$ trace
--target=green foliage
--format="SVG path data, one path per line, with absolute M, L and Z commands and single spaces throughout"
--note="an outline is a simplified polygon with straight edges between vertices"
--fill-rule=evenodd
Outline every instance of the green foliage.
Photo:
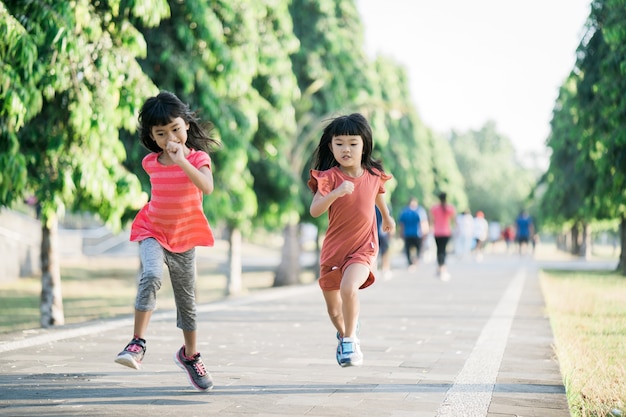
M 310 166 L 310 157 L 319 139 L 324 124 L 330 117 L 355 111 L 361 112 L 369 119 L 374 135 L 374 157 L 382 160 L 385 170 L 393 174 L 396 179 L 387 186 L 390 205 L 400 207 L 408 201 L 409 196 L 417 195 L 425 205 L 433 202 L 438 179 L 442 184 L 449 182 L 449 187 L 459 199 L 463 199 L 462 182 L 449 149 L 444 144 L 440 155 L 436 155 L 436 139 L 431 131 L 423 125 L 414 108 L 405 69 L 390 60 L 380 57 L 371 63 L 365 55 L 363 48 L 363 28 L 353 1 L 326 1 L 298 0 L 292 2 L 290 8 L 294 23 L 294 30 L 300 41 L 301 49 L 292 57 L 293 67 L 303 96 L 296 107 L 298 124 L 298 143 L 294 146 L 292 160 L 301 172 L 302 184 L 306 183 Z M 312 196 L 304 187 L 302 192 L 303 206 L 308 207 Z M 311 219 L 306 212 L 303 217 L 324 227 L 325 217 Z M 447 154 L 450 158 L 444 161 Z
M 406 73 L 404 68 L 383 57 L 378 57 L 373 65 L 378 77 L 377 83 L 380 96 L 377 103 L 373 104 L 373 118 L 372 123 L 375 134 L 375 157 L 382 160 L 385 169 L 394 175 L 393 192 L 390 201 L 392 208 L 396 208 L 396 212 L 407 203 L 411 197 L 416 196 L 422 205 L 430 205 L 434 200 L 434 175 L 432 149 L 429 137 L 433 134 L 422 123 L 413 107 Z
M 293 67 L 301 90 L 306 91 L 309 87 L 320 82 L 324 85 L 311 96 L 311 113 L 320 116 L 335 112 L 344 112 L 349 108 L 353 110 L 369 98 L 372 86 L 366 69 L 370 67 L 364 51 L 364 33 L 361 21 L 354 1 L 324 0 L 292 0 L 289 8 L 293 21 L 294 32 L 300 42 L 301 48 L 292 58 Z
M 561 87 L 551 122 L 551 133 L 546 144 L 552 149 L 550 166 L 540 182 L 543 187 L 539 208 L 547 224 L 563 224 L 571 219 L 580 220 L 585 217 L 585 206 L 590 203 L 589 197 L 593 186 L 594 172 L 588 172 L 590 165 L 581 163 L 583 150 L 580 138 L 584 135 L 578 123 L 578 116 L 579 110 L 575 101 L 576 95 L 576 76 L 572 74 L 567 82 Z
M 258 94 L 258 126 L 251 143 L 249 168 L 254 178 L 254 191 L 259 203 L 259 215 L 256 219 L 257 224 L 274 229 L 281 227 L 298 219 L 302 208 L 299 197 L 299 171 L 293 169 L 289 157 L 296 142 L 296 113 L 295 104 L 301 96 L 289 56 L 298 50 L 299 42 L 293 33 L 292 23 L 288 8 L 288 1 L 271 1 L 261 10 L 258 19 L 259 44 L 258 67 L 252 85 Z
M 119 141 L 119 129 L 135 130 L 136 108 L 142 99 L 137 92 L 155 90 L 135 60 L 137 56 L 145 53 L 143 37 L 129 23 L 127 16 L 145 9 L 147 2 L 102 2 L 95 5 L 87 0 L 73 2 L 37 1 L 5 1 L 2 21 L 10 31 L 10 41 L 2 44 L 2 50 L 7 52 L 3 61 L 3 77 L 7 73 L 11 80 L 9 88 L 4 78 L 0 83 L 3 87 L 0 96 L 22 104 L 3 111 L 14 122 L 2 125 L 2 134 L 9 146 L 0 150 L 0 159 L 12 161 L 0 185 L 0 205 L 8 205 L 32 192 L 41 203 L 44 219 L 66 208 L 93 212 L 118 229 L 124 213 L 128 208 L 136 208 L 145 200 L 136 177 L 124 170 L 121 164 L 126 155 Z M 163 1 L 152 1 L 151 13 L 145 13 L 141 18 L 153 23 L 164 14 Z M 29 182 L 18 180 L 27 172 Z
M 458 210 L 462 207 L 467 207 L 467 196 L 465 193 L 465 184 L 464 179 L 457 166 L 453 150 L 449 141 L 435 135 L 430 135 L 429 138 L 432 150 L 433 160 L 434 190 L 437 195 L 441 192 L 447 193 L 447 201 L 456 206 Z
M 555 224 L 562 224 L 569 221 L 589 222 L 606 219 L 615 219 L 626 214 L 626 130 L 624 126 L 626 118 L 626 103 L 622 94 L 626 87 L 626 32 L 623 24 L 626 14 L 622 0 L 594 0 L 592 5 L 587 32 L 578 49 L 577 62 L 570 76 L 561 89 L 555 107 L 551 124 L 552 129 L 548 144 L 552 151 L 550 166 L 542 181 L 544 186 L 541 207 L 548 220 Z
M 310 159 L 319 140 L 324 124 L 332 117 L 355 111 L 361 111 L 363 106 L 372 104 L 372 92 L 374 88 L 372 67 L 364 53 L 363 44 L 363 28 L 354 1 L 322 0 L 292 0 L 288 8 L 293 22 L 293 30 L 301 46 L 291 57 L 292 66 L 302 96 L 296 107 L 297 135 L 294 140 L 290 154 L 291 169 L 300 177 L 302 206 L 308 209 L 312 196 L 304 185 L 309 178 Z M 326 221 L 324 216 L 312 220 L 306 209 L 301 215 L 308 221 L 313 222 L 323 227 Z
M 612 0 L 597 0 L 592 3 L 592 11 L 589 19 L 591 38 L 584 48 L 584 52 L 577 63 L 582 75 L 579 85 L 580 106 L 582 106 L 581 121 L 587 134 L 583 138 L 583 145 L 597 176 L 594 185 L 594 194 L 602 196 L 600 200 L 601 206 L 606 207 L 613 216 L 625 214 L 626 209 L 626 134 L 624 127 L 626 116 L 626 105 L 622 93 L 626 87 L 624 76 L 626 72 L 626 33 L 623 22 L 626 17 L 626 10 L 622 1 Z M 604 217 L 607 213 L 593 213 Z M 612 178 L 605 182 L 604 178 Z
M 526 206 L 526 201 L 536 180 L 531 172 L 520 164 L 516 158 L 515 150 L 509 138 L 498 133 L 494 122 L 487 122 L 480 130 L 463 133 L 452 132 L 450 141 L 459 170 L 463 177 L 468 200 L 466 206 L 458 205 L 460 210 L 468 209 L 473 213 L 479 210 L 484 212 L 487 219 L 496 221 L 509 223 L 513 221 L 521 209 Z
M 325 121 L 335 115 L 359 110 L 367 116 L 375 132 L 375 155 L 397 179 L 388 186 L 393 204 L 400 205 L 415 194 L 426 204 L 432 203 L 436 192 L 445 188 L 457 204 L 466 201 L 462 182 L 447 142 L 424 127 L 411 102 L 405 69 L 382 57 L 371 63 L 363 51 L 363 26 L 354 1 L 324 0 L 207 1 L 125 0 L 57 2 L 11 1 L 0 3 L 0 26 L 7 34 L 0 44 L 2 55 L 0 78 L 1 118 L 0 141 L 0 204 L 5 205 L 35 193 L 46 211 L 77 210 L 94 212 L 114 226 L 120 226 L 144 201 L 150 184 L 140 164 L 146 153 L 134 135 L 138 108 L 160 89 L 173 91 L 200 113 L 200 117 L 213 123 L 222 148 L 212 156 L 216 191 L 204 201 L 209 219 L 251 231 L 251 226 L 281 227 L 306 213 L 311 197 L 304 185 L 311 156 Z
M 285 141 L 292 137 L 295 126 L 291 104 L 297 93 L 287 54 L 297 48 L 297 40 L 291 35 L 286 5 L 283 1 L 249 3 L 241 0 L 211 2 L 195 1 L 172 3 L 172 17 L 155 29 L 142 29 L 148 44 L 148 56 L 142 63 L 144 69 L 161 88 L 176 93 L 193 108 L 199 109 L 201 117 L 212 122 L 216 126 L 215 134 L 222 142 L 222 149 L 213 155 L 214 164 L 215 192 L 205 200 L 205 209 L 211 221 L 224 220 L 227 224 L 249 230 L 252 219 L 281 215 L 270 207 L 285 199 L 283 194 L 271 197 L 263 183 L 266 168 L 275 169 L 286 163 L 277 158 L 277 152 Z M 261 207 L 258 198 L 270 198 Z M 134 166 L 138 169 L 140 160 L 136 159 Z
M 42 94 L 38 91 L 37 84 L 41 76 L 41 71 L 37 65 L 37 46 L 34 39 L 29 35 L 27 31 L 9 11 L 4 4 L 0 2 L 0 33 L 4 33 L 0 48 L 0 121 L 0 164 L 3 168 L 0 174 L 0 206 L 8 205 L 21 198 L 27 183 L 26 160 L 20 152 L 19 139 L 16 132 L 42 108 Z

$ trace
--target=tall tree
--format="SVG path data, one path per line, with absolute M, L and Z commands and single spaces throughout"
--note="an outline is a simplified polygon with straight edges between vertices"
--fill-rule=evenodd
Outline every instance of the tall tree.
M 434 181 L 434 189 L 437 194 L 441 192 L 446 192 L 448 196 L 448 201 L 458 207 L 467 207 L 467 196 L 465 192 L 465 183 L 464 178 L 458 168 L 449 139 L 443 138 L 439 135 L 433 134 L 428 137 L 430 141 L 430 146 L 432 150 L 433 160 L 432 165 Z
M 408 202 L 410 197 L 416 196 L 422 205 L 429 205 L 434 202 L 434 177 L 432 149 L 429 137 L 432 133 L 421 121 L 413 105 L 407 76 L 405 69 L 389 59 L 378 55 L 374 63 L 374 68 L 378 77 L 380 100 L 372 106 L 377 113 L 381 113 L 384 118 L 382 122 L 377 124 L 377 119 L 374 119 L 376 157 L 382 159 L 385 169 L 393 174 L 395 186 L 390 201 L 392 208 L 399 208 Z
M 462 182 L 448 144 L 444 139 L 436 136 L 421 123 L 410 97 L 406 73 L 403 68 L 387 59 L 380 57 L 372 63 L 364 53 L 363 26 L 354 2 L 337 0 L 294 0 L 290 8 L 294 23 L 294 30 L 301 43 L 300 51 L 292 57 L 295 72 L 303 95 L 298 107 L 298 136 L 292 159 L 299 162 L 293 167 L 301 170 L 302 182 L 307 181 L 310 164 L 309 158 L 319 138 L 322 122 L 335 115 L 355 111 L 363 112 L 371 123 L 375 139 L 375 156 L 383 159 L 384 167 L 396 176 L 396 181 L 388 186 L 393 204 L 404 204 L 410 194 L 422 197 L 425 204 L 434 202 L 434 192 L 444 189 L 451 193 L 454 201 L 465 199 Z M 317 225 L 319 230 L 324 230 L 326 218 L 311 219 L 308 212 L 304 212 L 302 218 Z M 311 198 L 304 187 L 303 204 L 307 208 Z
M 142 37 L 128 21 L 128 16 L 136 16 L 146 24 L 155 24 L 168 13 L 167 5 L 162 1 L 97 2 L 78 0 L 72 3 L 44 0 L 40 1 L 5 1 L 0 4 L 0 17 L 7 31 L 0 43 L 3 53 L 0 97 L 3 103 L 2 116 L 8 116 L 8 123 L 2 123 L 0 146 L 0 161 L 6 164 L 8 174 L 0 177 L 0 205 L 7 206 L 29 194 L 33 194 L 41 205 L 42 237 L 42 272 L 41 325 L 45 327 L 63 323 L 60 268 L 57 259 L 57 215 L 67 209 L 93 212 L 113 227 L 118 227 L 125 212 L 144 200 L 138 180 L 121 166 L 126 154 L 119 140 L 119 129 L 134 130 L 135 110 L 143 98 L 137 92 L 155 90 L 153 85 L 136 62 L 136 58 L 145 53 L 145 44 Z
M 248 104 L 251 94 L 251 81 L 257 64 L 255 43 L 247 41 L 248 37 L 255 37 L 254 7 L 244 10 L 239 2 L 218 1 L 212 2 L 194 0 L 185 2 L 170 1 L 171 16 L 156 28 L 140 27 L 146 39 L 148 47 L 147 57 L 140 62 L 145 71 L 162 90 L 168 90 L 176 94 L 193 109 L 198 109 L 200 118 L 210 121 L 215 127 L 214 134 L 224 146 L 212 156 L 215 191 L 203 200 L 205 211 L 211 223 L 216 227 L 221 220 L 226 225 L 230 244 L 230 272 L 228 276 L 227 291 L 237 292 L 241 285 L 240 227 L 256 214 L 257 202 L 252 189 L 252 177 L 247 167 L 248 161 L 247 151 L 256 123 L 256 113 Z M 134 140 L 130 146 L 135 148 L 132 154 L 136 159 L 132 163 L 135 170 L 140 171 L 142 153 L 137 151 L 138 143 Z
M 551 123 L 551 132 L 546 144 L 552 150 L 549 167 L 538 183 L 538 192 L 540 199 L 538 208 L 540 212 L 544 223 L 554 228 L 565 228 L 573 232 L 572 240 L 573 244 L 578 241 L 577 235 L 581 225 L 589 224 L 593 218 L 593 207 L 592 196 L 596 173 L 581 140 L 585 133 L 579 122 L 580 108 L 577 101 L 576 90 L 577 76 L 572 72 L 561 88 L 553 112 Z M 584 247 L 572 245 L 572 252 L 583 255 L 589 246 Z M 584 253 L 579 253 L 582 248 Z
M 282 249 L 281 261 L 275 272 L 275 284 L 286 282 L 299 282 L 300 254 L 298 243 L 288 240 L 292 231 L 290 225 L 297 224 L 302 207 L 300 198 L 299 171 L 293 171 L 293 160 L 290 156 L 297 130 L 296 107 L 301 95 L 289 56 L 296 52 L 300 45 L 293 32 L 293 27 L 287 1 L 268 1 L 267 9 L 264 13 L 265 18 L 259 21 L 261 37 L 259 47 L 259 68 L 252 84 L 261 99 L 259 113 L 259 125 L 252 141 L 252 148 L 250 158 L 250 169 L 255 179 L 254 189 L 259 201 L 259 214 L 255 220 L 255 225 L 275 230 L 283 227 L 283 233 L 288 230 Z
M 247 231 L 260 224 L 272 228 L 286 221 L 284 217 L 297 210 L 297 195 L 283 151 L 284 144 L 295 134 L 295 112 L 293 105 L 299 93 L 288 55 L 297 49 L 299 43 L 293 34 L 286 0 L 269 0 L 251 3 L 243 0 L 231 1 L 216 1 L 197 0 L 184 2 L 171 1 L 172 16 L 156 29 L 145 28 L 144 33 L 148 43 L 148 56 L 142 63 L 145 70 L 160 87 L 175 92 L 215 125 L 215 133 L 224 146 L 214 156 L 215 192 L 205 200 L 205 209 L 212 224 L 226 224 L 230 247 L 230 268 L 227 291 L 234 294 L 241 289 L 241 246 L 242 230 Z M 134 165 L 138 167 L 142 154 L 135 151 Z
M 581 75 L 577 87 L 577 96 L 580 109 L 580 121 L 582 128 L 581 145 L 584 151 L 579 159 L 580 164 L 591 165 L 596 174 L 588 212 L 596 219 L 611 217 L 620 219 L 622 231 L 622 250 L 620 267 L 626 275 L 626 194 L 626 135 L 624 127 L 626 118 L 626 106 L 621 93 L 626 87 L 625 75 L 626 71 L 626 35 L 623 22 L 626 17 L 623 1 L 617 0 L 594 0 L 592 4 L 588 25 L 588 32 L 579 48 L 576 69 Z
M 302 97 L 296 106 L 297 135 L 293 137 L 291 144 L 291 168 L 294 177 L 301 178 L 301 184 L 305 184 L 310 166 L 310 158 L 319 138 L 323 123 L 333 116 L 357 110 L 370 99 L 373 86 L 371 82 L 371 66 L 364 52 L 364 33 L 362 24 L 354 1 L 336 0 L 292 0 L 289 9 L 293 22 L 293 30 L 300 43 L 300 49 L 290 57 Z M 285 227 L 283 234 L 290 251 L 284 258 L 275 279 L 274 286 L 298 283 L 299 269 L 298 255 L 299 251 L 299 241 L 298 236 L 299 218 L 293 217 Z M 327 219 L 312 220 L 305 209 L 301 216 L 323 228 Z M 308 208 L 311 197 L 303 186 L 302 208 Z

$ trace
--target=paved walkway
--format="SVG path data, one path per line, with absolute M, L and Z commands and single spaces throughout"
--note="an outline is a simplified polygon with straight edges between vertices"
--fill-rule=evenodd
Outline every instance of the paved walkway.
M 114 356 L 128 343 L 133 321 L 129 318 L 0 336 L 0 416 L 209 416 L 236 417 L 300 416 L 495 417 L 514 416 L 569 417 L 564 387 L 551 346 L 553 341 L 538 283 L 537 265 L 532 259 L 501 255 L 487 255 L 482 263 L 450 257 L 451 282 L 435 280 L 434 264 L 423 264 L 413 273 L 397 267 L 391 280 L 381 280 L 361 294 L 361 341 L 365 358 L 363 367 L 340 368 L 335 361 L 336 338 L 317 285 L 270 289 L 249 296 L 199 306 L 199 347 L 217 385 L 208 393 L 193 391 L 172 359 L 183 340 L 171 311 L 156 312 L 148 332 L 148 347 L 143 369 L 136 371 L 113 363 Z

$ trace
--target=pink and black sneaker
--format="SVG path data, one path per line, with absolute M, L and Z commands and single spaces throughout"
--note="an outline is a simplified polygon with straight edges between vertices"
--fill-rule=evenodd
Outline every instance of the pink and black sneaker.
M 146 349 L 146 342 L 143 338 L 134 337 L 126 346 L 123 351 L 118 354 L 115 360 L 116 363 L 136 369 L 140 369 L 142 360 L 144 356 Z
M 196 353 L 192 358 L 185 357 L 184 345 L 175 353 L 174 360 L 179 367 L 185 371 L 189 381 L 194 388 L 200 391 L 207 391 L 213 388 L 213 381 L 202 360 L 200 353 Z

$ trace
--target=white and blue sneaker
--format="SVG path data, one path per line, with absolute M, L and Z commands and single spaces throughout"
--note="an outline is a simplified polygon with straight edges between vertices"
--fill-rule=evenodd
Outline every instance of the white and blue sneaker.
M 350 338 L 346 337 L 339 340 L 336 354 L 336 358 L 339 365 L 343 367 L 354 366 L 358 366 L 362 365 L 363 361 L 363 355 L 360 348 L 360 341 L 356 338 Z

